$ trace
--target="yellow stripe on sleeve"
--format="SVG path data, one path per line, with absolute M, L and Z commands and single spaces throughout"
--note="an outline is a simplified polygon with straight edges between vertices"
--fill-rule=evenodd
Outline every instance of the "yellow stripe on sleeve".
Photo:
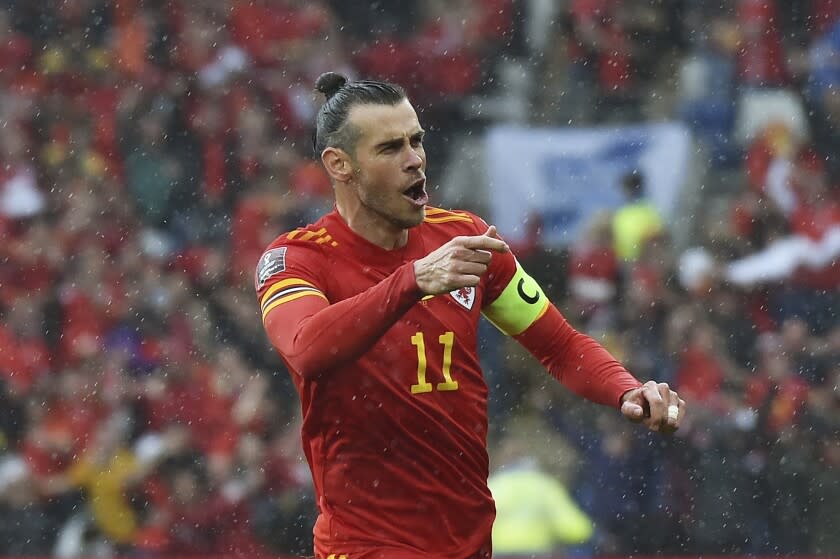
M 264 305 L 267 300 L 273 295 L 282 289 L 293 286 L 308 286 L 316 289 L 318 288 L 311 283 L 302 279 L 296 278 L 289 278 L 271 285 L 264 295 L 262 297 L 260 301 L 260 306 Z
M 497 299 L 481 312 L 498 328 L 507 335 L 514 336 L 523 332 L 546 312 L 550 303 L 538 283 L 525 272 L 517 261 L 515 274 Z
M 321 292 L 312 290 L 307 290 L 305 291 L 297 292 L 281 298 L 271 303 L 262 313 L 263 322 L 270 311 L 281 305 L 306 296 L 316 296 L 328 301 L 328 300 Z

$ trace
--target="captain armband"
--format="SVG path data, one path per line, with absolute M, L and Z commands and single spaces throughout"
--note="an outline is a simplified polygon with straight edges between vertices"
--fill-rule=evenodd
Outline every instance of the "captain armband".
M 507 335 L 514 336 L 523 332 L 546 312 L 550 304 L 548 299 L 536 281 L 525 272 L 517 260 L 515 274 L 497 299 L 482 310 L 483 314 L 500 330 Z

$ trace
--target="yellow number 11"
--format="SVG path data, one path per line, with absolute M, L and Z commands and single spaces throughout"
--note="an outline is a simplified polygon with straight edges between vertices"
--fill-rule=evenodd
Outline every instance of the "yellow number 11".
M 417 332 L 411 338 L 412 345 L 416 346 L 417 350 L 418 363 L 417 374 L 417 384 L 411 385 L 411 394 L 417 394 L 431 392 L 434 386 L 426 380 L 426 373 L 427 363 L 424 336 L 422 332 Z M 453 391 L 458 389 L 458 382 L 452 380 L 450 371 L 452 359 L 452 350 L 454 343 L 454 334 L 451 330 L 439 336 L 439 341 L 444 347 L 442 372 L 445 382 L 438 383 L 435 388 L 439 391 Z

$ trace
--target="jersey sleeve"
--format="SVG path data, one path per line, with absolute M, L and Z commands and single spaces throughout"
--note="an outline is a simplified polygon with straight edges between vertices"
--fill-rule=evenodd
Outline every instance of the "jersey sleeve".
M 596 403 L 618 408 L 623 394 L 632 389 L 639 387 L 641 383 L 598 342 L 573 328 L 554 305 L 549 303 L 545 312 L 522 332 L 513 338 L 539 360 L 549 373 L 574 393 Z
M 510 336 L 520 334 L 544 314 L 550 303 L 538 283 L 528 275 L 511 252 L 492 253 L 492 259 L 484 278 L 484 292 L 482 314 L 493 324 L 504 333 Z M 478 216 L 472 215 L 476 228 L 476 234 L 484 234 L 488 227 L 487 223 Z
M 414 273 L 413 263 L 404 264 L 382 281 L 355 296 L 336 302 L 329 301 L 325 283 L 321 278 L 328 265 L 318 249 L 281 244 L 266 251 L 257 267 L 256 284 L 265 330 L 271 342 L 295 374 L 303 378 L 313 378 L 335 369 L 357 358 L 372 347 L 401 316 L 420 300 L 421 295 Z
M 313 297 L 328 302 L 325 292 L 326 288 L 321 278 L 320 270 L 324 258 L 319 249 L 311 244 L 297 243 L 290 241 L 280 241 L 265 251 L 259 260 L 255 275 L 255 284 L 263 322 L 271 312 L 285 304 L 307 297 Z
M 485 295 L 482 312 L 486 318 L 504 333 L 513 337 L 540 361 L 550 374 L 575 393 L 594 402 L 615 407 L 619 407 L 621 395 L 642 384 L 592 338 L 575 330 L 549 300 L 539 285 L 523 268 L 513 255 L 509 253 L 494 253 L 486 276 Z M 475 218 L 477 228 L 486 231 L 487 225 L 479 218 Z

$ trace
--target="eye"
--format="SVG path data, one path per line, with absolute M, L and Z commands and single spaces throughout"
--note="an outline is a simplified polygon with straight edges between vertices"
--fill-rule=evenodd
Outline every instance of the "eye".
M 419 147 L 423 142 L 423 136 L 419 135 L 418 135 L 411 138 L 411 145 L 414 147 Z

